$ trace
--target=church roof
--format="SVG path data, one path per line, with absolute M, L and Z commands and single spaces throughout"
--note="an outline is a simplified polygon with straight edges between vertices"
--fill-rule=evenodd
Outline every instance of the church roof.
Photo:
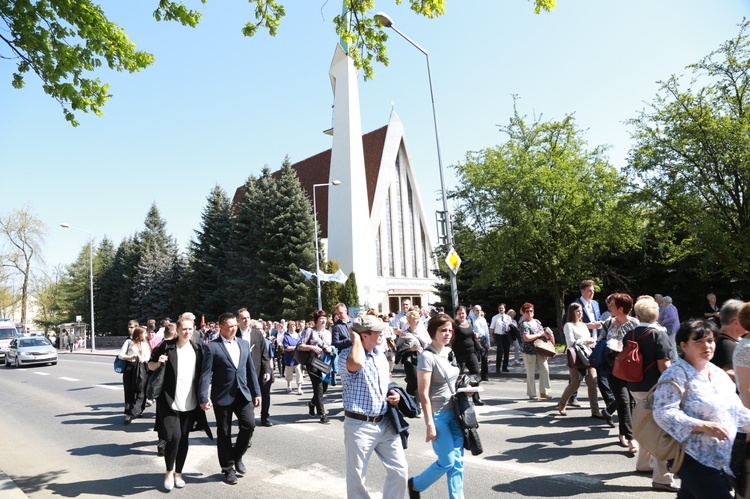
M 367 133 L 362 136 L 369 212 L 371 213 L 379 174 L 379 171 L 388 125 Z M 331 148 L 293 164 L 292 168 L 296 171 L 302 186 L 312 203 L 312 185 L 327 183 L 333 179 L 329 178 L 331 155 Z M 328 220 L 328 189 L 319 189 L 316 195 L 318 218 L 321 238 L 327 238 Z M 237 188 L 233 200 L 233 205 L 237 205 L 242 199 L 245 190 L 244 185 Z M 279 171 L 273 173 L 274 178 L 278 178 Z

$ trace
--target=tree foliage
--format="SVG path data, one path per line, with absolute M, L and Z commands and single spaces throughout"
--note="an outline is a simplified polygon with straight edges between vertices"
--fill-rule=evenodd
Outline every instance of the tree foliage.
M 231 201 L 225 191 L 217 185 L 211 191 L 208 197 L 206 206 L 201 216 L 200 230 L 195 231 L 196 240 L 190 242 L 188 287 L 186 291 L 190 298 L 187 309 L 195 310 L 197 315 L 205 315 L 216 318 L 222 313 L 229 310 L 229 292 L 225 280 L 230 271 L 228 264 L 228 242 L 232 233 L 232 212 Z
M 644 204 L 650 208 L 650 222 L 658 228 L 673 262 L 691 255 L 700 255 L 702 264 L 750 283 L 750 258 L 747 249 L 750 244 L 750 42 L 747 31 L 750 23 L 744 21 L 737 37 L 723 43 L 721 47 L 688 68 L 693 72 L 686 89 L 678 77 L 674 75 L 662 83 L 659 92 L 648 109 L 642 111 L 631 122 L 635 144 L 630 153 L 628 172 L 635 180 L 631 186 Z
M 513 286 L 528 292 L 545 289 L 554 302 L 558 318 L 562 314 L 565 292 L 585 278 L 605 272 L 598 263 L 600 256 L 615 248 L 625 248 L 637 244 L 635 219 L 618 209 L 622 202 L 623 179 L 607 161 L 604 147 L 588 148 L 572 116 L 567 116 L 561 121 L 526 121 L 516 109 L 507 126 L 500 128 L 509 138 L 504 144 L 467 155 L 465 162 L 456 166 L 459 182 L 458 189 L 451 195 L 460 202 L 457 215 L 456 246 L 464 261 L 481 262 L 481 267 L 474 271 L 470 284 L 480 289 L 492 286 Z
M 138 72 L 152 64 L 155 60 L 152 54 L 138 50 L 121 27 L 107 17 L 101 6 L 89 0 L 64 1 L 60 0 L 11 0 L 0 3 L 0 41 L 5 43 L 9 51 L 6 56 L 0 52 L 0 58 L 17 60 L 17 70 L 13 75 L 12 86 L 19 89 L 24 87 L 26 73 L 33 72 L 42 82 L 44 91 L 61 104 L 64 117 L 74 126 L 78 126 L 75 111 L 90 112 L 101 116 L 103 106 L 110 96 L 108 84 L 93 76 L 103 64 L 116 71 Z M 375 0 L 344 0 L 342 14 L 334 18 L 335 31 L 350 47 L 349 52 L 357 67 L 363 68 L 366 78 L 373 77 L 372 59 L 387 65 L 385 42 L 388 36 L 376 25 L 371 12 L 375 7 Z M 274 0 L 247 0 L 252 5 L 255 20 L 247 22 L 241 29 L 245 36 L 254 36 L 261 27 L 274 37 L 285 13 L 284 5 Z M 158 21 L 174 21 L 186 26 L 195 27 L 201 19 L 201 12 L 186 7 L 182 1 L 159 0 L 153 16 Z M 445 0 L 408 0 L 413 11 L 430 19 L 445 13 Z M 552 11 L 556 0 L 534 0 L 535 12 Z
M 360 305 L 356 276 L 353 270 L 349 275 L 343 287 L 341 295 L 341 300 L 349 307 L 359 307 Z
M 34 269 L 33 264 L 43 264 L 41 249 L 46 235 L 46 227 L 43 222 L 36 217 L 29 208 L 20 208 L 0 216 L 0 266 L 9 272 L 11 278 L 20 280 L 21 322 L 26 326 L 26 321 L 29 293 L 29 287 L 32 280 Z

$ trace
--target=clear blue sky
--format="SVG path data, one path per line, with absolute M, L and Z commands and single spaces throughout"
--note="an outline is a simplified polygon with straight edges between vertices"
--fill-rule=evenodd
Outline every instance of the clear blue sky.
M 199 223 L 209 190 L 218 183 L 232 196 L 235 188 L 266 165 L 276 170 L 287 154 L 294 163 L 330 147 L 332 139 L 321 132 L 331 126 L 332 96 L 328 72 L 337 39 L 331 21 L 340 10 L 340 1 L 285 1 L 287 13 L 275 38 L 261 32 L 251 39 L 241 36 L 242 24 L 252 18 L 247 2 L 210 0 L 206 6 L 191 0 L 188 5 L 201 9 L 205 16 L 196 30 L 153 20 L 151 13 L 157 0 L 136 2 L 105 0 L 101 4 L 110 18 L 124 27 L 139 48 L 156 54 L 156 64 L 139 74 L 100 73 L 113 95 L 100 117 L 79 114 L 80 127 L 73 128 L 64 120 L 57 103 L 45 95 L 31 74 L 23 91 L 10 87 L 13 62 L 0 60 L 0 170 L 2 181 L 0 213 L 28 205 L 49 229 L 44 252 L 48 266 L 71 263 L 87 240 L 87 235 L 58 227 L 62 221 L 94 233 L 97 243 L 105 234 L 116 243 L 141 229 L 150 204 L 154 201 L 183 250 Z M 533 15 L 533 5 L 525 0 L 447 0 L 447 15 L 431 21 L 392 0 L 377 0 L 375 9 L 389 13 L 397 27 L 430 52 L 444 163 L 448 168 L 447 187 L 456 185 L 450 165 L 462 161 L 466 153 L 499 144 L 504 138 L 496 125 L 508 123 L 516 93 L 521 113 L 557 120 L 572 112 L 591 146 L 609 144 L 611 163 L 622 167 L 631 143 L 625 122 L 655 96 L 658 81 L 685 72 L 685 66 L 702 58 L 739 32 L 737 25 L 750 11 L 750 0 L 636 0 L 624 2 L 593 0 L 559 1 L 553 13 Z M 437 158 L 424 56 L 390 31 L 388 67 L 375 65 L 375 80 L 360 83 L 363 132 L 385 125 L 393 104 L 405 126 L 407 141 L 429 221 L 439 206 Z

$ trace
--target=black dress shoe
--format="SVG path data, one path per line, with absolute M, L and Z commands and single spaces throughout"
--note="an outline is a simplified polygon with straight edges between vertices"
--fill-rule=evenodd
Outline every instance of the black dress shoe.
M 230 470 L 224 472 L 224 480 L 227 484 L 234 485 L 237 483 L 237 476 L 234 469 L 230 469 Z
M 322 415 L 324 416 L 321 416 L 320 421 L 321 424 L 329 424 L 330 422 L 327 416 L 326 415 Z
M 243 462 L 242 459 L 239 459 L 235 461 L 235 468 L 236 472 L 238 475 L 242 475 L 246 474 L 247 470 L 246 467 Z
M 409 478 L 407 484 L 408 482 L 408 485 L 409 499 L 420 499 L 420 492 L 414 489 L 413 486 L 413 478 Z
M 273 423 L 267 420 L 261 422 L 261 426 L 268 427 L 274 426 L 273 425 Z
M 605 410 L 602 411 L 602 414 L 609 427 L 614 428 L 615 424 L 613 420 L 613 416 Z
M 567 406 L 574 407 L 581 407 L 581 404 L 576 401 L 578 400 L 575 400 L 571 399 L 567 404 Z

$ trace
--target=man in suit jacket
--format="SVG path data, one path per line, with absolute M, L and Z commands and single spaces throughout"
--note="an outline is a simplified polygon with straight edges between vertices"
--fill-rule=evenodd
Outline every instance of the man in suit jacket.
M 269 427 L 273 425 L 269 420 L 270 400 L 270 393 L 273 380 L 273 370 L 271 364 L 269 352 L 263 332 L 258 328 L 253 326 L 249 311 L 245 308 L 241 308 L 237 314 L 241 331 L 241 337 L 249 342 L 251 357 L 257 376 L 259 385 L 261 389 L 261 425 Z
M 236 337 L 237 329 L 236 315 L 224 312 L 219 318 L 220 336 L 205 347 L 203 369 L 201 377 L 200 394 L 201 407 L 205 410 L 213 406 L 217 429 L 217 439 L 218 455 L 225 482 L 229 484 L 236 484 L 238 475 L 242 475 L 247 472 L 242 458 L 250 444 L 255 425 L 253 409 L 261 404 L 261 392 L 250 354 L 250 346 L 248 342 Z M 235 444 L 232 447 L 231 430 L 233 413 L 237 417 L 239 430 Z M 211 389 L 211 395 L 209 400 L 209 385 Z
M 598 333 L 601 327 L 601 323 L 599 321 L 601 316 L 600 309 L 598 302 L 594 300 L 595 284 L 593 280 L 585 280 L 580 285 L 581 296 L 575 301 L 582 305 L 583 313 L 583 321 L 587 326 L 592 337 L 597 340 Z

